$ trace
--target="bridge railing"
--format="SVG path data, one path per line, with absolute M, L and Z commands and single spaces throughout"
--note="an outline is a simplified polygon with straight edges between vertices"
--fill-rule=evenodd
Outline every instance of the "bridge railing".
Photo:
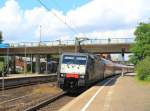
M 75 40 L 62 40 L 61 42 L 59 41 L 49 41 L 33 42 L 26 42 L 14 43 L 10 43 L 9 46 L 12 47 L 35 47 L 42 46 L 40 47 L 45 46 L 54 46 L 65 45 L 65 46 L 69 45 L 67 46 L 71 45 L 75 45 Z M 89 39 L 82 42 L 81 44 L 87 45 L 102 44 L 114 44 L 129 43 L 134 43 L 134 38 L 110 38 L 106 39 Z
M 83 42 L 83 44 L 114 44 L 127 43 L 134 43 L 134 38 L 109 38 L 111 39 L 107 38 L 109 39 L 90 39 Z

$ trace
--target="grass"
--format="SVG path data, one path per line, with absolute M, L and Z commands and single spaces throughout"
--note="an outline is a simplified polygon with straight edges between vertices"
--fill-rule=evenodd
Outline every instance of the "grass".
M 150 58 L 148 55 L 147 57 L 137 63 L 135 69 L 136 69 L 137 77 L 141 80 L 145 81 L 150 82 Z
M 2 71 L 3 66 L 3 62 L 0 61 L 0 71 Z
M 142 85 L 150 85 L 150 81 L 142 80 L 140 80 L 136 75 L 135 78 L 136 82 L 137 82 Z

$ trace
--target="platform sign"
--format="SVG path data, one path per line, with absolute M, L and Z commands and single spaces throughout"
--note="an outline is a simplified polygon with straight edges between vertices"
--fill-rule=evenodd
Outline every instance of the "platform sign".
M 5 43 L 1 43 L 3 44 L 0 44 L 0 48 L 9 48 L 9 44 Z

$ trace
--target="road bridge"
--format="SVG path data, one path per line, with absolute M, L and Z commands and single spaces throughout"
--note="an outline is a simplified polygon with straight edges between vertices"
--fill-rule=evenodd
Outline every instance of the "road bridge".
M 111 39 L 91 39 L 84 41 L 79 45 L 81 46 L 75 45 L 75 40 L 54 41 L 50 41 L 34 42 L 15 43 L 10 43 L 8 48 L 0 48 L 0 56 L 5 56 L 7 60 L 7 67 L 11 67 L 12 72 L 15 73 L 16 71 L 16 56 L 18 56 L 25 59 L 23 59 L 24 67 L 24 72 L 26 72 L 27 66 L 27 58 L 30 58 L 31 68 L 31 73 L 33 69 L 33 64 L 32 64 L 34 61 L 33 59 L 35 59 L 35 65 L 35 69 L 34 67 L 36 73 L 41 73 L 41 66 L 40 62 L 41 58 L 44 58 L 47 64 L 48 58 L 47 54 L 56 54 L 64 52 L 75 52 L 77 48 L 79 50 L 80 48 L 84 49 L 85 52 L 89 52 L 98 54 L 115 53 L 121 53 L 123 48 L 125 49 L 124 53 L 129 53 L 130 51 L 129 49 L 134 42 L 134 39 L 132 38 L 115 38 Z M 47 71 L 47 65 L 46 66 L 46 73 Z M 11 58 L 11 59 L 8 58 L 12 57 Z M 10 59 L 11 61 L 11 62 L 9 61 Z
M 59 42 L 57 41 L 50 41 L 36 42 L 32 42 L 14 43 L 10 43 L 9 46 L 11 47 L 7 48 L 0 48 L 0 55 L 6 55 L 9 51 L 9 55 L 14 55 L 31 54 L 42 54 L 40 55 L 49 54 L 55 54 L 63 52 L 75 52 L 75 40 L 66 40 L 64 41 Z M 129 53 L 130 52 L 129 48 L 130 48 L 134 41 L 134 39 L 132 38 L 114 38 L 110 39 L 90 39 L 83 42 L 82 43 L 82 49 L 89 51 L 87 52 L 96 53 L 121 53 L 123 47 L 124 49 L 125 47 L 125 52 Z

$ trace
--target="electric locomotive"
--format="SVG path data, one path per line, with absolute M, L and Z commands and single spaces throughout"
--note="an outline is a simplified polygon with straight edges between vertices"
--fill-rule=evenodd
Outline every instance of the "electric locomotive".
M 97 81 L 113 75 L 121 73 L 123 70 L 125 74 L 130 68 L 130 67 L 125 66 L 125 65 L 113 63 L 113 62 L 97 56 L 92 54 L 86 53 L 63 53 L 60 58 L 58 70 L 58 83 L 59 87 L 65 91 L 70 92 L 76 92 L 77 90 L 78 89 L 85 88 Z

